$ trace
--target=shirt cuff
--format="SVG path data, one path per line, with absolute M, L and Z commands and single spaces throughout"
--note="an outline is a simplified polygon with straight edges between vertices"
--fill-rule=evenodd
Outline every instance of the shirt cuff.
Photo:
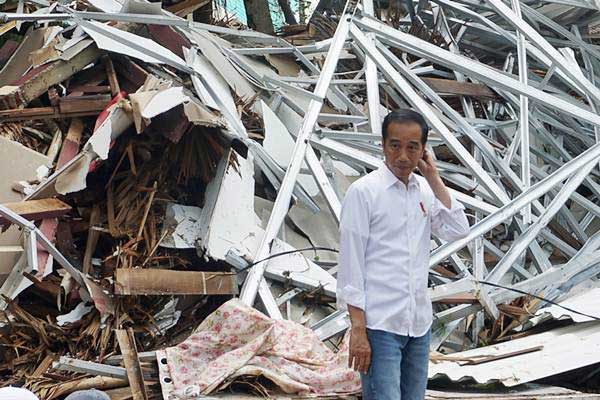
M 347 311 L 347 304 L 360 309 L 363 310 L 365 309 L 365 297 L 364 292 L 350 285 L 347 285 L 342 288 L 338 290 L 337 295 L 336 301 L 338 309 L 343 311 Z

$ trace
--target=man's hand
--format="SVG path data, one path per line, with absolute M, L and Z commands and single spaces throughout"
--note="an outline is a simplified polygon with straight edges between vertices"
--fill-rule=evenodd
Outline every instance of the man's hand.
M 371 360 L 371 350 L 366 331 L 366 328 L 362 327 L 352 327 L 350 332 L 349 355 L 349 363 L 348 367 L 353 369 L 358 372 L 367 373 Z
M 422 158 L 418 161 L 417 167 L 424 177 L 429 181 L 438 177 L 438 173 L 437 168 L 433 159 L 430 153 L 426 150 L 424 150 L 424 154 Z
M 351 322 L 349 349 L 349 356 L 348 367 L 353 369 L 358 372 L 367 373 L 371 360 L 371 350 L 367 335 L 365 315 L 364 310 L 348 304 L 348 310 Z
M 451 197 L 445 185 L 440 177 L 434 160 L 430 153 L 426 150 L 424 150 L 424 154 L 422 159 L 418 161 L 418 168 L 428 183 L 435 195 L 446 208 L 450 210 L 451 204 Z

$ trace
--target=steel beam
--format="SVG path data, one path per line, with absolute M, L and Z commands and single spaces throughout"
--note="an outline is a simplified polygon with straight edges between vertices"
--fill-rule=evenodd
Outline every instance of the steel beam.
M 573 174 L 590 163 L 597 162 L 600 157 L 600 144 L 597 144 L 571 161 L 567 163 L 549 176 L 533 185 L 528 189 L 512 200 L 512 202 L 500 208 L 497 212 L 490 215 L 480 222 L 471 227 L 470 233 L 464 238 L 448 244 L 437 249 L 433 252 L 430 261 L 430 265 L 435 265 L 451 254 L 465 246 L 472 240 L 488 231 L 499 224 L 513 217 L 522 208 L 550 190 L 556 185 L 568 178 Z
M 594 125 L 600 125 L 600 117 L 587 109 L 575 105 L 563 99 L 522 83 L 490 67 L 463 56 L 457 55 L 418 38 L 395 29 L 380 22 L 366 17 L 362 17 L 354 20 L 357 25 L 369 31 L 373 31 L 396 47 L 421 57 L 431 58 L 436 62 L 449 68 L 457 70 L 488 84 L 493 87 L 498 87 L 518 94 L 522 94 L 551 108 L 559 110 Z
M 351 34 L 360 46 L 376 63 L 391 84 L 417 109 L 421 112 L 434 130 L 440 134 L 448 146 L 453 150 L 464 166 L 470 169 L 480 182 L 501 205 L 509 201 L 505 193 L 479 164 L 478 165 L 470 154 L 454 136 L 431 109 L 429 105 L 420 97 L 412 87 L 393 67 L 360 30 L 357 26 L 352 25 L 351 30 Z
M 367 57 L 364 63 L 366 84 L 367 84 L 367 99 L 369 114 L 369 120 L 371 131 L 376 134 L 381 134 L 381 123 L 382 121 L 380 113 L 380 101 L 378 77 L 377 67 L 374 61 L 369 57 Z M 373 0 L 363 0 L 362 2 L 364 14 L 372 17 L 374 14 Z M 375 34 L 371 33 L 366 37 L 374 44 Z
M 558 194 L 540 217 L 524 232 L 517 238 L 510 249 L 489 274 L 486 279 L 492 282 L 499 282 L 503 276 L 517 260 L 521 254 L 525 251 L 531 241 L 533 241 L 540 232 L 551 220 L 569 198 L 572 192 L 576 190 L 587 175 L 594 166 L 592 163 L 584 166 L 575 173 L 561 189 Z
M 485 0 L 500 15 L 505 18 L 505 20 L 511 24 L 534 45 L 542 51 L 544 55 L 550 59 L 552 63 L 572 80 L 578 84 L 580 88 L 597 102 L 600 101 L 600 91 L 586 79 L 583 75 L 575 73 L 572 69 L 569 62 L 539 33 L 522 19 L 519 15 L 514 12 L 499 0 Z
M 271 246 L 279 231 L 287 212 L 294 185 L 301 168 L 309 141 L 320 112 L 323 102 L 313 98 L 310 102 L 296 141 L 292 158 L 288 167 L 266 228 L 264 236 L 254 258 L 256 260 L 262 260 L 269 255 Z M 350 15 L 344 15 L 337 28 L 322 71 L 314 92 L 317 96 L 324 98 L 327 92 L 329 84 L 337 65 L 338 59 L 345 41 L 348 35 Z M 240 297 L 241 301 L 250 306 L 254 303 L 266 266 L 264 261 L 251 268 L 243 285 Z

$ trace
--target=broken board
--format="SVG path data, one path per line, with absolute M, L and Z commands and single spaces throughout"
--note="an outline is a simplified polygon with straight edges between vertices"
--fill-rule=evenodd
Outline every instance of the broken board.
M 236 275 L 231 273 L 194 271 L 179 271 L 156 269 L 136 269 L 123 268 L 115 270 L 115 293 L 121 295 L 209 295 L 238 294 Z

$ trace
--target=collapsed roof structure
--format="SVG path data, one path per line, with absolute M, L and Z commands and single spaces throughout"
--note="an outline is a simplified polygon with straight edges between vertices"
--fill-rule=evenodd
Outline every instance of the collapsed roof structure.
M 188 20 L 196 2 L 168 10 L 142 1 L 90 0 L 67 5 L 56 2 L 20 0 L 15 11 L 0 14 L 2 34 L 21 28 L 22 38 L 0 42 L 0 127 L 4 167 L 0 210 L 5 226 L 0 269 L 5 278 L 0 291 L 5 316 L 2 342 L 16 351 L 3 356 L 3 370 L 10 371 L 11 382 L 23 382 L 51 399 L 67 394 L 55 370 L 111 377 L 110 388 L 128 379 L 134 394 L 145 392 L 144 381 L 159 380 L 166 399 L 173 390 L 169 369 L 159 368 L 146 377 L 139 365 L 157 358 L 153 351 L 177 344 L 229 295 L 239 295 L 238 311 L 255 305 L 273 320 L 293 320 L 311 328 L 320 340 L 338 344 L 349 323 L 346 313 L 335 310 L 335 282 L 337 230 L 343 195 L 351 181 L 381 165 L 381 119 L 390 110 L 409 106 L 423 114 L 431 128 L 429 147 L 453 196 L 467 207 L 472 226 L 469 236 L 454 243 L 432 242 L 430 292 L 435 309 L 430 377 L 514 386 L 600 363 L 599 317 L 590 306 L 598 297 L 597 276 L 600 272 L 600 129 L 600 92 L 596 84 L 600 52 L 596 44 L 599 6 L 595 1 L 407 1 L 408 14 L 399 16 L 393 5 L 375 12 L 372 1 L 349 2 L 338 17 L 333 37 L 317 41 L 304 34 L 285 38 Z M 128 361 L 111 354 L 119 347 L 124 356 L 137 346 L 145 352 Z M 575 338 L 580 357 L 565 357 Z M 557 328 L 552 320 L 569 318 L 573 325 Z M 207 385 L 205 395 L 224 385 Z M 231 373 L 218 383 L 236 381 Z M 108 365 L 125 361 L 126 368 Z

